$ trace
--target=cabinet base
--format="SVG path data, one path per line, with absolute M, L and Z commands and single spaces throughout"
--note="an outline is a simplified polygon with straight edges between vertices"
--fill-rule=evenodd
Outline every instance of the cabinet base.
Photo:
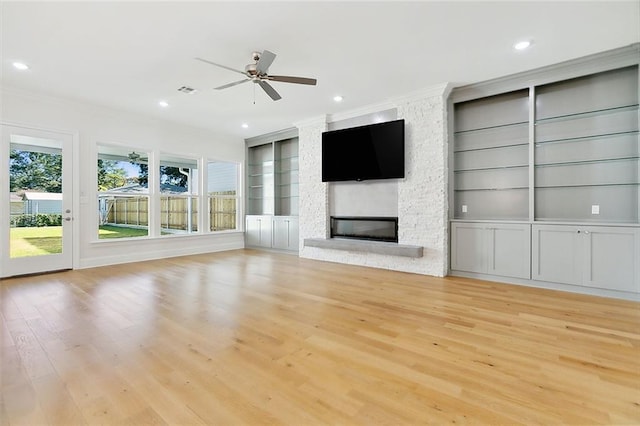
M 519 285 L 538 288 L 582 294 L 596 296 L 636 301 L 640 301 L 640 294 L 636 293 L 613 290 L 574 285 L 555 283 L 542 281 L 522 279 L 477 273 L 473 273 L 451 270 L 448 276 L 455 277 L 471 278 L 508 284 Z

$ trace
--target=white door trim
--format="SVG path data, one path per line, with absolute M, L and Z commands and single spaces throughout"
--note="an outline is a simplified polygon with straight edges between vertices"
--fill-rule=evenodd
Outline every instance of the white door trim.
M 80 253 L 79 249 L 80 237 L 80 223 L 79 219 L 80 215 L 79 166 L 80 162 L 79 147 L 79 136 L 78 132 L 62 130 L 14 122 L 0 121 L 0 130 L 3 136 L 13 131 L 18 132 L 22 131 L 35 136 L 39 134 L 43 137 L 49 137 L 56 136 L 66 141 L 67 146 L 70 150 L 67 161 L 71 162 L 68 172 L 68 176 L 65 193 L 71 196 L 71 202 L 65 202 L 66 206 L 71 206 L 73 220 L 68 225 L 72 235 L 67 250 L 71 250 L 70 263 L 65 265 L 65 269 L 76 269 L 80 262 Z M 0 193 L 1 202 L 0 211 L 3 222 L 0 226 L 0 246 L 3 253 L 9 248 L 9 230 L 8 225 L 9 205 L 6 201 L 9 197 L 9 189 L 8 180 L 5 184 L 7 173 L 2 173 Z M 10 255 L 0 253 L 0 278 L 13 275 L 7 267 Z M 8 166 L 8 155 L 9 151 L 3 142 L 0 148 L 0 163 Z

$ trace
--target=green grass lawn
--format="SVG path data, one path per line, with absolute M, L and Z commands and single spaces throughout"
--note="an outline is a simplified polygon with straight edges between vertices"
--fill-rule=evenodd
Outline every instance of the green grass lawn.
M 34 256 L 52 254 L 57 254 L 62 252 L 62 226 L 51 226 L 49 227 L 22 227 L 10 229 L 10 256 L 13 258 L 17 257 Z
M 48 227 L 22 227 L 10 229 L 10 258 L 54 254 L 58 254 L 62 252 L 62 226 L 50 226 Z M 105 225 L 100 227 L 99 232 L 99 239 L 108 239 L 147 236 L 147 229 L 140 229 Z
M 147 229 L 143 229 L 124 227 L 107 225 L 103 225 L 99 227 L 99 239 L 125 238 L 147 236 L 148 234 Z

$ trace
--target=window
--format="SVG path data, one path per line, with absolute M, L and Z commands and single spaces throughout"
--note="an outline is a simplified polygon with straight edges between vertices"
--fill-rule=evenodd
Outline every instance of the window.
M 207 165 L 207 192 L 209 215 L 209 230 L 213 232 L 237 229 L 238 220 L 237 216 L 238 210 L 238 164 L 234 163 L 217 161 L 209 161 Z
M 121 147 L 113 147 L 99 144 L 97 162 L 98 208 L 99 225 L 98 238 L 103 239 L 131 237 L 149 236 L 149 212 L 148 163 L 149 153 Z
M 97 165 L 98 207 L 98 236 L 99 240 L 130 237 L 153 237 L 171 235 L 190 235 L 239 229 L 239 163 L 219 161 L 210 161 L 169 153 L 148 151 L 121 146 L 98 145 Z
M 173 234 L 192 233 L 198 231 L 198 161 L 194 159 L 183 158 L 167 154 L 161 154 L 159 167 L 160 201 L 160 222 L 163 235 Z

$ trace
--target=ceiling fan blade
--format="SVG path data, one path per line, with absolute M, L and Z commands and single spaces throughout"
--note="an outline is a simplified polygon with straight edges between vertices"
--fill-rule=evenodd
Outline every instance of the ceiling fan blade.
M 275 101 L 276 101 L 282 98 L 281 97 L 275 89 L 270 85 L 267 82 L 259 80 L 258 83 L 265 92 Z
M 273 62 L 276 56 L 277 55 L 267 50 L 264 50 L 261 55 L 256 65 L 256 70 L 259 75 L 266 74 L 269 67 Z
M 250 81 L 251 81 L 251 79 L 247 79 L 249 78 L 245 79 L 234 82 L 217 87 L 213 88 L 216 90 L 220 90 L 224 89 L 237 85 Z
M 246 73 L 242 71 L 234 69 L 224 65 L 212 62 L 208 60 L 196 57 L 195 59 L 202 62 L 216 66 L 235 72 L 245 75 L 246 75 Z
M 291 83 L 310 85 L 317 85 L 317 79 L 299 77 L 289 76 L 277 76 L 271 75 L 265 78 L 272 81 Z

